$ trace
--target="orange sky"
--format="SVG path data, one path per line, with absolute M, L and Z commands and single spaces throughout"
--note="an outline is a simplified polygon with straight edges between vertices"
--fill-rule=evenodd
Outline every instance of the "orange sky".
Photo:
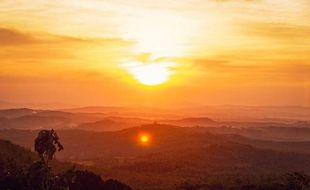
M 164 106 L 182 104 L 209 104 L 261 105 L 297 105 L 310 106 L 310 0 L 182 0 L 174 1 L 160 0 L 156 1 L 140 0 L 68 0 L 64 1 L 46 0 L 0 0 L 0 101 L 14 102 L 17 106 L 26 103 L 43 106 L 52 105 L 61 107 L 66 105 L 75 106 L 98 105 L 135 105 Z M 161 85 L 147 86 L 139 78 L 152 77 L 150 72 L 156 69 L 165 74 Z M 147 65 L 157 65 L 148 67 L 147 72 L 143 68 Z

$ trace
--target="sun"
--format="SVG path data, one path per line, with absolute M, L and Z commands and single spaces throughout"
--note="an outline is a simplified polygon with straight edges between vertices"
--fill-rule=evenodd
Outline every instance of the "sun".
M 149 142 L 149 136 L 145 135 L 143 135 L 140 137 L 140 141 L 143 143 L 145 143 Z
M 150 86 L 154 86 L 162 84 L 168 81 L 172 72 L 169 67 L 172 64 L 164 63 L 151 63 L 149 64 L 140 64 L 129 68 L 129 71 L 134 77 L 137 81 L 144 85 Z
M 151 141 L 151 137 L 153 137 L 148 133 L 142 132 L 144 133 L 139 133 L 138 137 L 138 141 L 140 145 L 149 145 Z

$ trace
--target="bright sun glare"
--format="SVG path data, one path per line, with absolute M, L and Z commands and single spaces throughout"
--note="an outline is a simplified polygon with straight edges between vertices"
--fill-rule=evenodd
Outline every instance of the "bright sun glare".
M 140 144 L 145 145 L 149 144 L 151 140 L 151 135 L 147 133 L 140 133 L 138 136 L 138 140 Z
M 154 86 L 159 85 L 167 81 L 169 78 L 172 72 L 169 67 L 171 65 L 167 63 L 152 63 L 150 64 L 142 64 L 134 66 L 130 68 L 129 69 L 130 73 L 134 76 L 136 80 L 140 82 L 142 84 L 150 86 Z
M 135 43 L 133 50 L 137 55 L 145 53 L 150 53 L 150 60 L 142 61 L 144 63 L 134 63 L 142 60 L 133 60 L 133 62 L 129 61 L 123 65 L 134 77 L 138 81 L 143 85 L 154 86 L 162 84 L 168 81 L 172 73 L 175 74 L 170 68 L 176 66 L 176 63 L 170 63 L 158 61 L 158 59 L 164 58 L 181 57 L 186 50 L 184 44 L 186 44 L 194 32 L 194 23 L 181 15 L 175 14 L 160 13 L 149 11 L 140 14 L 129 21 L 125 29 L 126 33 L 124 34 L 125 38 L 132 39 Z M 187 30 L 183 30 L 182 26 L 187 26 Z
M 143 143 L 145 143 L 149 141 L 149 137 L 146 135 L 144 135 L 140 137 L 140 141 Z
M 134 19 L 129 22 L 126 27 L 126 32 L 125 36 L 130 39 L 133 39 L 136 43 L 134 49 L 138 52 L 147 52 L 151 53 L 154 57 L 165 57 L 178 56 L 182 55 L 184 44 L 191 34 L 193 29 L 193 24 L 188 20 L 184 17 L 180 15 L 158 13 L 150 11 L 139 15 Z M 186 31 L 180 26 L 187 26 Z

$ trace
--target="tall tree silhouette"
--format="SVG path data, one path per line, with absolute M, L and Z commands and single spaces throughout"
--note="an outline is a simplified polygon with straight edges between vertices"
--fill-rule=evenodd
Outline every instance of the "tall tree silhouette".
M 51 172 L 51 168 L 49 166 L 49 160 L 53 159 L 57 149 L 59 151 L 63 150 L 63 147 L 59 140 L 59 138 L 56 132 L 52 129 L 50 130 L 43 130 L 38 133 L 38 135 L 35 140 L 35 150 L 39 155 L 41 160 L 32 164 L 30 168 L 29 177 L 30 186 L 31 186 L 37 189 L 48 190 L 52 189 L 53 181 L 53 176 Z
M 58 147 L 58 151 L 64 150 L 63 149 L 63 147 L 59 140 L 59 138 L 56 132 L 52 129 L 53 130 L 44 130 L 40 131 L 36 139 L 35 140 L 35 150 L 39 155 L 42 161 L 44 161 L 47 165 L 49 160 L 52 160 L 57 149 Z

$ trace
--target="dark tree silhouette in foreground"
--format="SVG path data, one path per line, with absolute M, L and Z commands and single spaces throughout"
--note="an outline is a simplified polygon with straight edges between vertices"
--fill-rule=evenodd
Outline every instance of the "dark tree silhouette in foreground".
M 64 150 L 63 149 L 63 147 L 59 140 L 59 138 L 56 132 L 52 129 L 53 130 L 44 130 L 40 131 L 36 139 L 35 140 L 35 150 L 39 155 L 41 159 L 41 161 L 45 162 L 47 165 L 49 160 L 52 160 L 57 149 L 58 147 L 58 151 Z
M 30 187 L 35 189 L 42 190 L 52 190 L 55 182 L 55 179 L 49 166 L 49 161 L 53 159 L 57 149 L 59 151 L 63 150 L 63 147 L 59 140 L 59 138 L 56 132 L 52 129 L 50 130 L 43 130 L 38 133 L 38 135 L 35 140 L 35 151 L 38 153 L 41 160 L 39 161 L 34 162 L 31 166 L 29 170 L 28 177 L 28 182 Z
M 43 190 L 108 190 L 131 190 L 130 187 L 116 180 L 111 180 L 103 181 L 100 176 L 94 173 L 89 171 L 77 170 L 73 168 L 59 175 L 54 175 L 49 165 L 49 161 L 53 160 L 56 151 L 60 151 L 63 150 L 63 147 L 59 140 L 57 133 L 53 130 L 44 130 L 40 131 L 35 141 L 35 151 L 40 155 L 40 161 L 34 162 L 31 166 L 29 170 L 28 177 L 28 182 L 30 189 Z

